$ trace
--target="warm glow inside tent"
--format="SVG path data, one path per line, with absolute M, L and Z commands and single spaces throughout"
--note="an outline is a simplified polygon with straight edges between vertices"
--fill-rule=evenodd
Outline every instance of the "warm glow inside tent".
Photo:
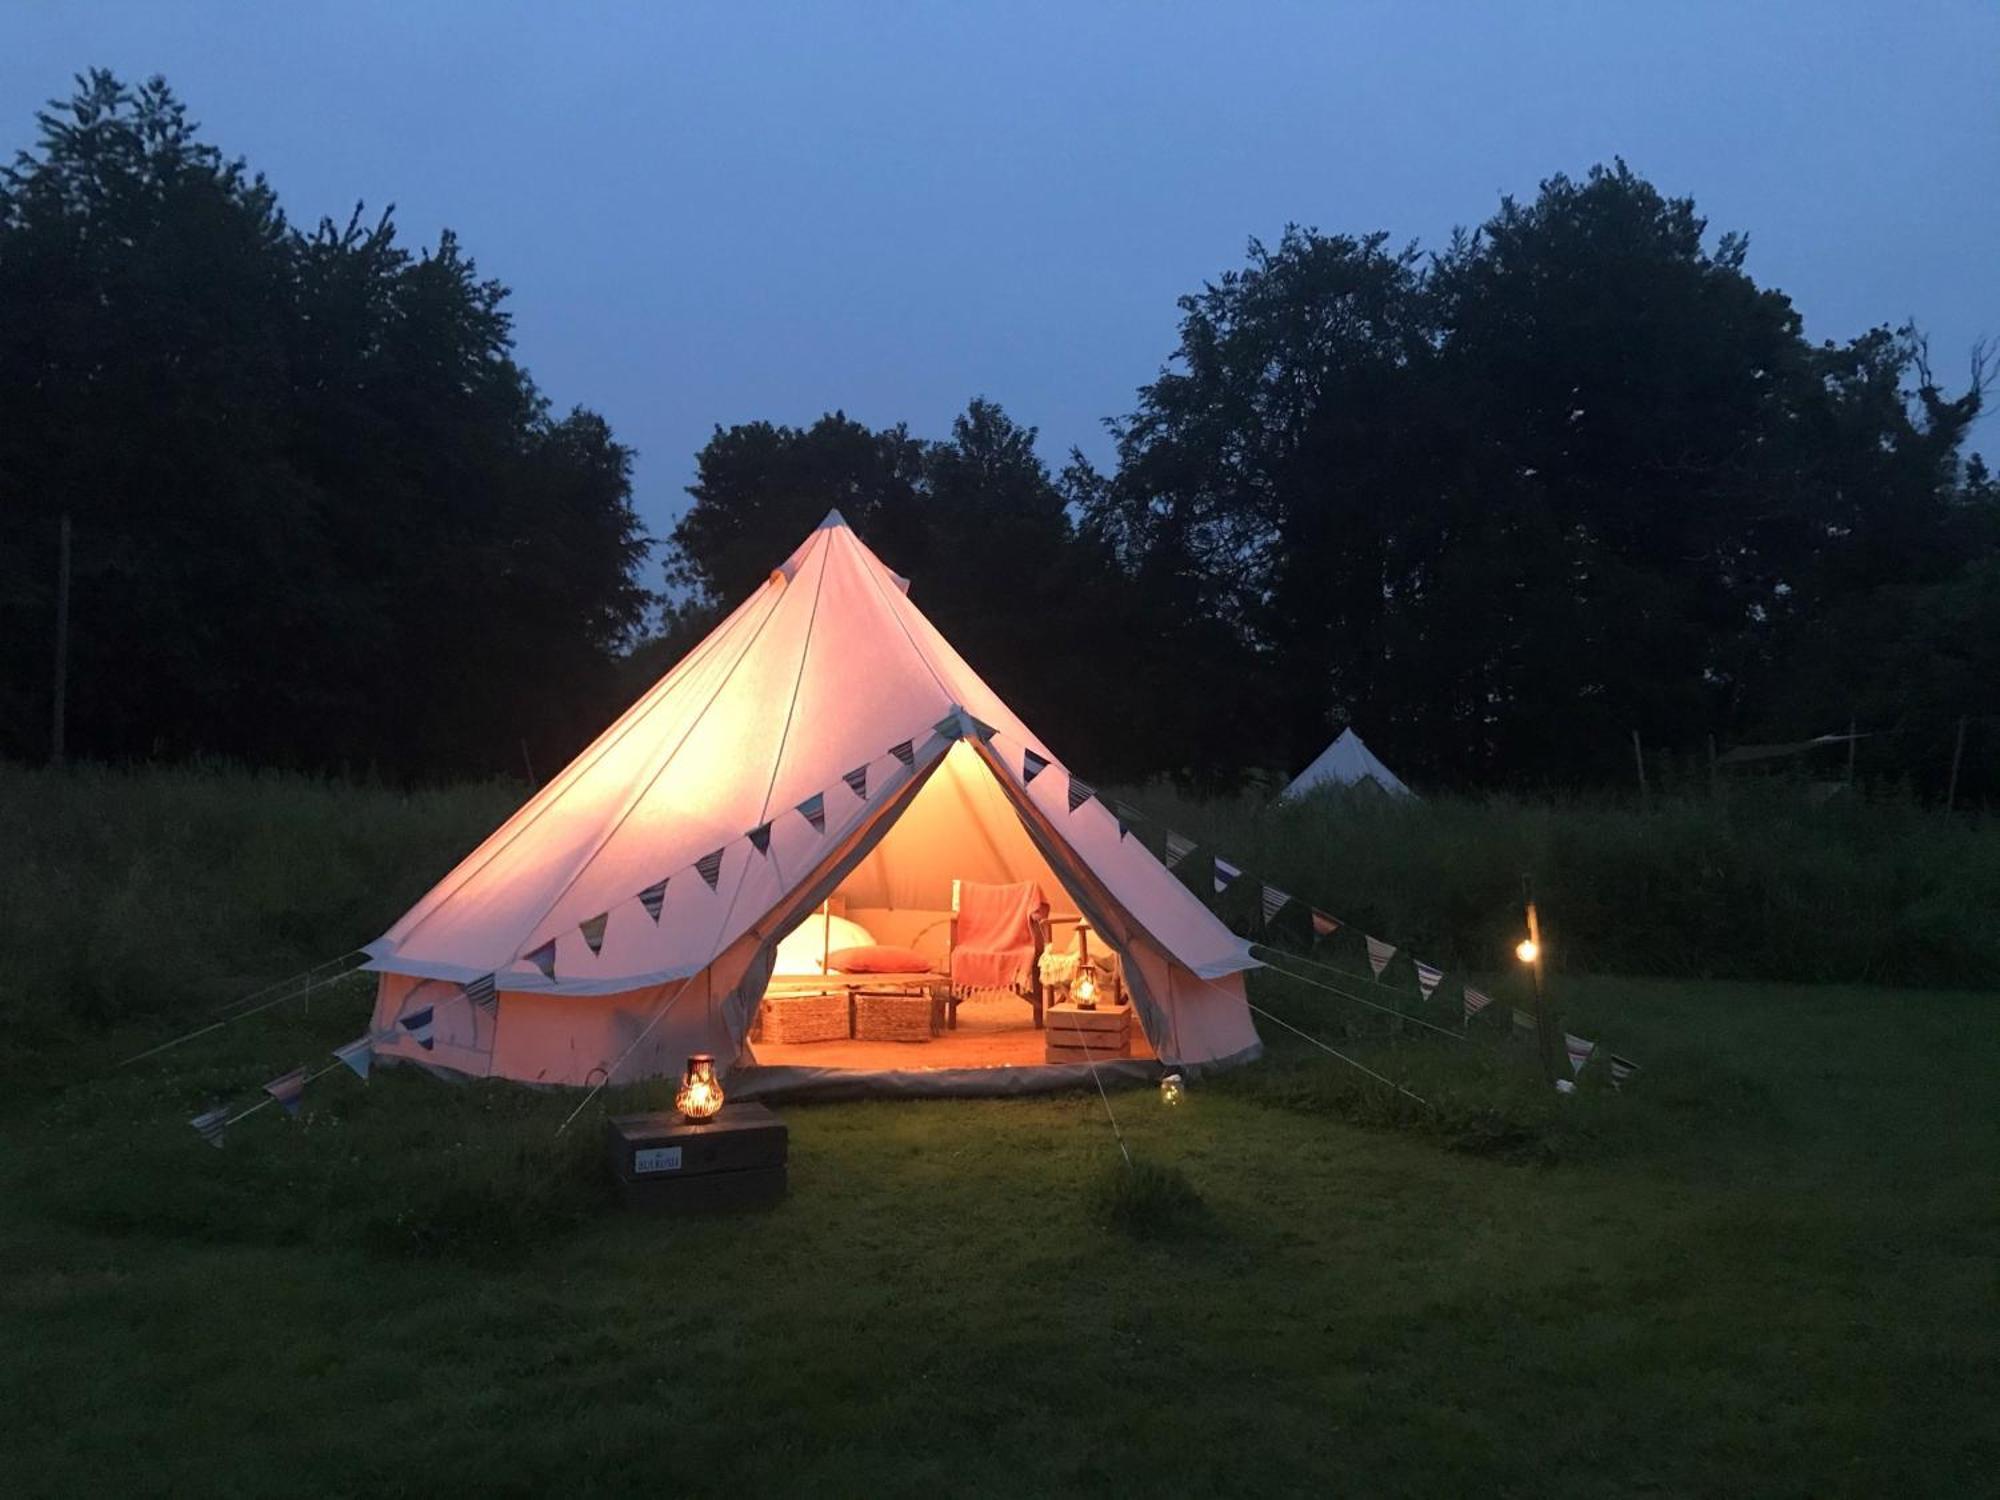
M 1395 796 L 1414 796 L 1410 789 L 1379 760 L 1351 728 L 1343 731 L 1280 795 L 1284 798 L 1297 797 L 1321 787 L 1348 787 L 1371 784 Z
M 1247 1060 L 1260 1050 L 1242 987 L 1249 951 L 987 687 L 908 600 L 907 587 L 832 513 L 770 578 L 617 721 L 366 951 L 380 982 L 372 1029 L 376 1053 L 466 1074 L 562 1084 L 619 1082 L 677 1072 L 687 1054 L 710 1052 L 727 1068 L 732 1095 L 814 1092 L 1014 1092 L 1087 1081 L 1090 1065 L 1057 1054 L 1037 1006 L 1067 999 L 1080 972 L 1104 979 L 1107 1002 L 1129 1004 L 1130 1043 L 1099 1068 L 1138 1077 Z M 1012 928 L 1007 894 L 1029 885 L 1042 898 L 1031 923 Z

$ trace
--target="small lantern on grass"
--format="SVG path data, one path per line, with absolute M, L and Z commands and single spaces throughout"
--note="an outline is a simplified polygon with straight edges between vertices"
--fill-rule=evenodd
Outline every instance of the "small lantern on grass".
M 724 1102 L 723 1090 L 714 1072 L 712 1054 L 696 1054 L 688 1057 L 685 1072 L 675 1097 L 675 1109 L 690 1123 L 699 1123 L 715 1117 Z
M 1171 1072 L 1162 1077 L 1159 1086 L 1162 1103 L 1168 1107 L 1178 1106 L 1184 1099 L 1184 1078 L 1179 1072 Z

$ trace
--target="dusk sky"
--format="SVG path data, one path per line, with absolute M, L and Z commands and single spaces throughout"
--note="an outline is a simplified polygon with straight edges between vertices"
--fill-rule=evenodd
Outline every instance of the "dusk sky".
M 512 287 L 520 356 L 555 404 L 595 407 L 638 452 L 637 502 L 656 536 L 679 514 L 694 455 L 716 423 L 808 422 L 829 408 L 933 437 L 978 393 L 1036 427 L 1052 467 L 1075 445 L 1104 462 L 1103 417 L 1125 412 L 1174 346 L 1175 298 L 1241 261 L 1248 236 L 1276 239 L 1288 221 L 1435 244 L 1546 177 L 1621 156 L 1665 191 L 1693 195 L 1712 228 L 1748 231 L 1752 275 L 1791 294 L 1816 339 L 1912 318 L 1930 334 L 1938 372 L 1959 385 L 1975 338 L 2000 334 L 2000 10 L 1986 0 L 1904 3 L 1246 4 L 726 5 L 7 0 L 0 22 L 1 146 L 30 145 L 33 110 L 89 65 L 169 78 L 213 141 L 267 174 L 295 220 L 391 203 L 410 242 L 456 228 L 485 272 Z M 1994 449 L 1990 417 L 1974 446 Z

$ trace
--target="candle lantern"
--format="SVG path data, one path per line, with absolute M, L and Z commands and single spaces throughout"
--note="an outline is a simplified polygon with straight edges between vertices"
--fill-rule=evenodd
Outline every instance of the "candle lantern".
M 718 1113 L 724 1101 L 723 1090 L 714 1072 L 714 1060 L 710 1054 L 696 1054 L 688 1057 L 685 1072 L 675 1096 L 675 1108 L 688 1122 L 697 1123 L 710 1119 Z
M 1071 991 L 1073 1001 L 1080 1009 L 1094 1010 L 1097 1004 L 1098 986 L 1094 970 L 1081 963 Z

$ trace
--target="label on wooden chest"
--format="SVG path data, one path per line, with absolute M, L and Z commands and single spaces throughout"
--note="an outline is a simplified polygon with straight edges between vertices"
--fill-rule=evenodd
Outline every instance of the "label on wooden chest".
M 682 1148 L 678 1146 L 637 1149 L 633 1156 L 633 1171 L 635 1175 L 663 1172 L 680 1171 L 682 1164 Z

